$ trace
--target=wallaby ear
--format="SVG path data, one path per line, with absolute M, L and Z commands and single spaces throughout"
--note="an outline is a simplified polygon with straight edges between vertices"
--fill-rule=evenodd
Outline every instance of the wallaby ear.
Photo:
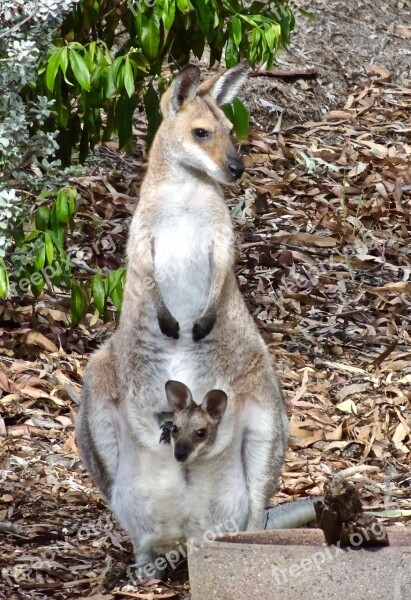
M 161 111 L 164 116 L 172 116 L 178 113 L 184 103 L 189 102 L 195 98 L 200 79 L 200 69 L 193 65 L 187 65 L 175 77 L 170 86 L 161 99 Z
M 180 382 L 172 380 L 168 380 L 165 385 L 165 389 L 167 398 L 170 408 L 174 411 L 180 411 L 184 409 L 192 403 L 192 396 L 190 391 L 188 387 L 184 384 Z
M 213 421 L 220 423 L 227 407 L 227 403 L 228 399 L 226 393 L 220 390 L 210 390 L 205 396 L 201 406 L 208 414 Z
M 209 81 L 204 82 L 204 85 L 199 88 L 199 93 L 204 93 L 209 87 L 209 92 L 213 97 L 217 105 L 219 106 L 230 103 L 237 95 L 246 80 L 251 68 L 248 62 L 245 61 L 232 68 L 216 79 L 214 84 L 215 77 L 212 77 L 210 83 L 215 85 L 210 86 Z

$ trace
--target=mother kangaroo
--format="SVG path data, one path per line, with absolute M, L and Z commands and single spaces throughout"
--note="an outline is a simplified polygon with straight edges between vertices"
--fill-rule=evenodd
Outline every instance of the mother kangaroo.
M 127 275 L 121 316 L 117 332 L 92 356 L 85 373 L 83 395 L 78 418 L 77 433 L 80 452 L 93 480 L 107 499 L 116 517 L 132 538 L 137 567 L 153 560 L 155 555 L 194 529 L 197 533 L 221 525 L 225 519 L 234 518 L 239 529 L 261 529 L 264 504 L 276 487 L 288 438 L 288 424 L 279 383 L 273 369 L 269 354 L 244 303 L 234 275 L 233 228 L 220 184 L 229 184 L 241 177 L 244 167 L 234 146 L 232 125 L 220 107 L 233 100 L 246 78 L 250 67 L 243 63 L 200 84 L 200 70 L 190 64 L 177 75 L 161 101 L 163 120 L 152 145 L 147 171 L 129 233 Z M 174 460 L 169 448 L 159 444 L 159 421 L 161 413 L 169 411 L 164 384 L 170 379 L 184 382 L 198 403 L 212 389 L 219 388 L 228 394 L 228 405 L 213 448 L 216 463 L 214 477 L 192 491 L 188 468 Z

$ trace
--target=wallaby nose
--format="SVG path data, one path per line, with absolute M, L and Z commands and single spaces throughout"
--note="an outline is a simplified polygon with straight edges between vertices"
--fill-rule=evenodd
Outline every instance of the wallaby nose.
M 187 444 L 179 443 L 177 443 L 174 449 L 174 455 L 176 460 L 180 462 L 184 462 L 187 460 L 189 453 Z
M 239 179 L 242 175 L 244 173 L 245 167 L 241 160 L 237 159 L 233 159 L 229 161 L 228 166 L 228 170 L 235 180 Z

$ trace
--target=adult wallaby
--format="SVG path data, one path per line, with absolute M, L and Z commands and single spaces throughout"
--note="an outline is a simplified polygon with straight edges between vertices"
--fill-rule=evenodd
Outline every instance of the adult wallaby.
M 169 411 L 164 385 L 169 379 L 183 382 L 199 400 L 210 390 L 220 388 L 228 394 L 226 413 L 219 426 L 212 452 L 232 452 L 231 467 L 213 492 L 207 507 L 207 527 L 217 526 L 233 517 L 241 529 L 261 529 L 264 504 L 276 487 L 288 438 L 288 424 L 280 387 L 268 352 L 245 305 L 234 276 L 233 228 L 220 183 L 232 183 L 242 175 L 244 168 L 232 140 L 232 125 L 219 107 L 234 98 L 245 80 L 249 69 L 245 63 L 200 84 L 200 70 L 190 65 L 177 75 L 161 102 L 163 120 L 153 143 L 138 205 L 132 221 L 129 235 L 127 277 L 119 329 L 91 358 L 84 377 L 84 392 L 78 418 L 78 444 L 85 463 L 93 479 L 107 499 L 115 515 L 132 538 L 137 566 L 152 561 L 155 554 L 182 535 L 184 521 L 190 518 L 190 506 L 184 504 L 184 491 L 190 483 L 181 464 L 173 458 L 170 448 L 158 442 L 161 413 Z M 181 514 L 181 519 L 172 520 L 174 514 Z

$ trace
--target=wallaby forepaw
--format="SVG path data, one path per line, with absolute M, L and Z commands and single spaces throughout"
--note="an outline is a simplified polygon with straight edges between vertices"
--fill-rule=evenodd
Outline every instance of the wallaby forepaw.
M 158 319 L 159 326 L 162 333 L 170 338 L 179 339 L 179 328 L 180 330 L 179 324 L 176 319 L 170 315 L 163 316 L 159 316 Z
M 214 326 L 215 322 L 215 315 L 206 315 L 202 317 L 196 322 L 194 324 L 192 332 L 193 336 L 193 340 L 197 342 L 206 337 L 212 330 Z

